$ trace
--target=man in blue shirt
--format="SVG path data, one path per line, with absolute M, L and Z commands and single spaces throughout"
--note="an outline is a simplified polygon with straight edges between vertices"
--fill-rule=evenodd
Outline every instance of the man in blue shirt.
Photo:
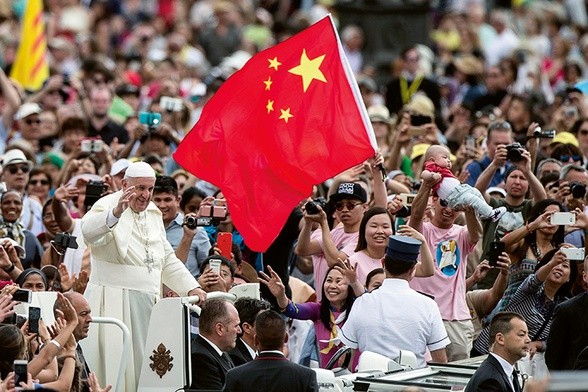
M 162 213 L 162 217 L 166 231 L 166 236 L 175 251 L 178 258 L 183 261 L 188 269 L 195 277 L 200 275 L 200 265 L 208 256 L 211 245 L 205 230 L 200 227 L 193 229 L 183 225 L 184 219 L 184 215 L 178 211 L 181 198 L 178 194 L 178 189 L 176 181 L 172 178 L 168 176 L 159 176 L 155 182 L 153 194 L 153 201 Z
M 467 171 L 470 173 L 466 183 L 474 187 L 480 175 L 490 164 L 495 159 L 495 155 L 498 145 L 505 146 L 511 144 L 513 141 L 512 131 L 509 123 L 505 121 L 499 121 L 490 124 L 488 127 L 487 146 L 487 154 L 479 161 L 474 161 L 467 166 Z M 510 163 L 504 163 L 501 167 L 496 170 L 489 186 L 493 187 L 502 184 L 504 181 L 505 174 Z

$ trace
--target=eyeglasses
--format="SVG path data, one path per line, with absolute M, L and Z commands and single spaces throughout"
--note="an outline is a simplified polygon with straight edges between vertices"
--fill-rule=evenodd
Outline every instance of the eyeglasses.
M 578 155 L 561 155 L 559 159 L 562 162 L 569 162 L 570 158 L 571 159 L 575 162 L 579 162 L 582 161 L 582 156 Z
M 20 169 L 23 173 L 28 173 L 31 169 L 29 165 L 25 164 L 23 165 L 11 165 L 7 167 L 8 171 L 12 174 L 16 174 Z
M 506 121 L 498 121 L 500 122 L 495 122 L 490 124 L 488 127 L 488 131 L 490 131 L 498 129 L 502 129 L 511 130 L 511 124 Z
M 44 186 L 49 185 L 49 181 L 45 179 L 42 179 L 38 180 L 31 180 L 29 183 L 32 185 L 39 185 L 37 184 L 46 185 Z
M 335 204 L 335 208 L 337 211 L 341 211 L 345 208 L 350 211 L 354 209 L 357 206 L 363 204 L 361 203 L 354 203 L 348 202 L 346 203 L 342 202 L 338 202 L 336 203 Z
M 578 133 L 585 136 L 586 135 L 588 135 L 588 129 L 582 129 L 578 131 Z
M 36 124 L 40 124 L 41 122 L 41 120 L 37 118 L 38 119 L 25 119 L 24 121 L 27 125 Z

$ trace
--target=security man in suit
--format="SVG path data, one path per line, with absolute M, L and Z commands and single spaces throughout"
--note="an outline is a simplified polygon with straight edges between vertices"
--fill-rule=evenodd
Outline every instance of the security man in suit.
M 241 323 L 241 327 L 242 333 L 236 341 L 236 347 L 232 349 L 228 353 L 236 367 L 248 362 L 254 359 L 256 355 L 257 348 L 254 341 L 255 331 L 255 318 L 260 312 L 271 308 L 271 304 L 267 301 L 244 297 L 236 300 L 234 305 L 238 312 Z
M 236 341 L 241 330 L 238 312 L 232 304 L 222 299 L 210 299 L 203 304 L 199 320 L 199 333 L 192 342 L 192 360 L 191 389 L 200 390 L 220 390 L 225 382 L 225 376 L 228 370 L 235 367 L 227 352 L 235 347 Z
M 265 310 L 258 315 L 255 322 L 256 328 L 255 342 L 260 351 L 256 359 L 236 368 L 230 370 L 226 375 L 226 380 L 223 390 L 225 392 L 248 392 L 252 391 L 279 392 L 286 390 L 290 392 L 319 392 L 315 371 L 308 368 L 288 361 L 282 352 L 287 339 L 286 324 L 282 317 L 276 312 L 271 310 Z
M 546 366 L 551 370 L 566 370 L 579 369 L 575 364 L 578 360 L 580 354 L 584 349 L 584 355 L 580 358 L 580 362 L 586 362 L 581 359 L 587 357 L 585 348 L 588 347 L 588 311 L 588 291 L 562 303 L 556 307 L 553 320 L 547 342 L 547 349 L 545 355 Z M 588 285 L 588 258 L 585 258 L 584 265 L 583 280 Z
M 529 349 L 530 340 L 526 323 L 521 315 L 511 312 L 499 312 L 492 320 L 490 327 L 490 353 L 476 371 L 466 386 L 466 392 L 521 392 L 522 390 L 517 372 L 514 368 L 514 364 L 526 355 Z

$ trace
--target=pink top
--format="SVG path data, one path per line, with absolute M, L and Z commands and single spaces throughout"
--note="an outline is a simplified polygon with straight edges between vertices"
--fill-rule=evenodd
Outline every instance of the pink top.
M 323 253 L 320 253 L 312 256 L 314 271 L 314 276 L 317 298 L 317 302 L 320 302 L 322 295 L 322 285 L 329 268 L 327 261 Z M 342 250 L 348 244 L 355 243 L 354 248 L 357 244 L 359 232 L 350 233 L 346 233 L 342 224 L 340 224 L 331 231 L 333 241 L 338 250 Z M 311 233 L 311 240 L 317 240 L 323 250 L 322 233 L 320 228 Z
M 422 232 L 429 246 L 434 258 L 435 270 L 434 276 L 426 278 L 414 278 L 410 283 L 410 288 L 433 296 L 439 307 L 443 320 L 470 320 L 471 316 L 465 299 L 466 283 L 467 255 L 472 252 L 476 244 L 469 241 L 467 226 L 454 225 L 449 229 L 441 229 L 426 221 L 422 227 Z
M 364 286 L 365 286 L 367 275 L 373 270 L 378 268 L 382 268 L 382 258 L 373 258 L 368 255 L 364 251 L 360 251 L 353 254 L 349 257 L 349 261 L 352 266 L 356 265 L 356 272 L 358 281 Z

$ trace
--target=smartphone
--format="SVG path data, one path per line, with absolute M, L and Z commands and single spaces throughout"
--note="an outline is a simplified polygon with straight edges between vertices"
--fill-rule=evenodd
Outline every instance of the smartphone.
M 403 193 L 402 193 L 398 195 L 401 197 L 403 205 L 409 207 L 411 207 L 414 199 L 416 195 L 415 194 Z
M 81 142 L 81 151 L 84 152 L 88 152 L 92 153 L 101 152 L 103 149 L 103 142 L 101 139 L 97 138 L 84 138 Z
M 18 289 L 13 295 L 13 299 L 14 301 L 31 303 L 32 299 L 32 291 L 30 290 L 22 289 Z
M 226 232 L 220 232 L 218 233 L 217 242 L 217 247 L 220 251 L 220 254 L 230 260 L 231 260 L 232 242 L 232 233 Z
M 169 112 L 178 112 L 182 110 L 182 100 L 179 98 L 175 98 L 167 96 L 162 96 L 159 103 L 162 110 L 165 110 Z
M 583 261 L 585 256 L 585 252 L 583 248 L 561 248 L 561 251 L 565 254 L 567 259 L 570 260 L 576 260 Z
M 14 360 L 13 364 L 14 368 L 15 376 L 14 382 L 17 387 L 17 390 L 22 390 L 22 387 L 20 387 L 20 383 L 22 382 L 26 383 L 28 380 L 28 361 L 24 360 Z
M 477 142 L 476 138 L 472 136 L 468 136 L 466 139 L 466 147 L 469 149 L 476 149 L 477 147 Z
M 413 137 L 418 136 L 422 136 L 426 135 L 427 131 L 427 129 L 421 126 L 412 126 L 408 128 L 407 133 L 409 136 Z
M 29 315 L 28 317 L 29 325 L 28 329 L 30 333 L 35 333 L 35 334 L 39 332 L 39 322 L 41 315 L 41 310 L 39 307 L 35 307 L 31 306 L 30 308 L 29 306 Z
M 493 241 L 495 242 L 491 242 L 488 255 L 489 265 L 493 267 L 497 266 L 497 263 L 499 259 L 499 256 L 504 252 L 505 248 L 505 243 L 501 241 Z
M 87 183 L 86 188 L 84 204 L 87 207 L 91 207 L 94 203 L 100 199 L 107 188 L 105 184 L 101 181 L 91 181 Z
M 551 217 L 550 223 L 553 225 L 574 225 L 576 222 L 576 216 L 574 213 L 568 212 L 555 212 Z
M 418 115 L 411 115 L 411 125 L 415 126 L 419 126 L 432 123 L 433 122 L 431 117 L 430 116 L 420 115 L 416 114 Z
M 220 275 L 221 264 L 222 264 L 220 259 L 211 259 L 209 263 L 211 270 L 212 270 L 219 275 Z

